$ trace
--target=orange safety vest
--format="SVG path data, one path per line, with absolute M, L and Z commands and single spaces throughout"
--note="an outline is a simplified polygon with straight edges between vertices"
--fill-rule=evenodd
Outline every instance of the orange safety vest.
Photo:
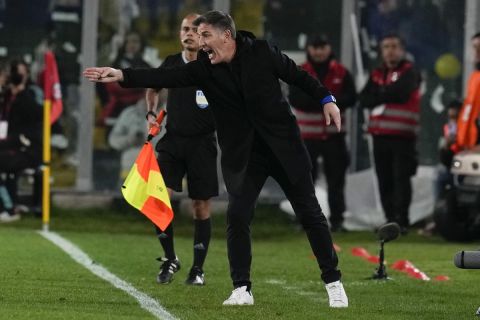
M 467 96 L 461 109 L 457 122 L 457 138 L 455 148 L 458 151 L 466 149 L 470 149 L 477 144 L 478 138 L 478 130 L 476 122 L 480 114 L 480 71 L 477 70 L 472 73 L 468 82 Z
M 370 115 L 368 130 L 372 135 L 386 135 L 410 137 L 416 137 L 419 131 L 420 111 L 420 91 L 418 87 L 410 94 L 409 100 L 405 103 L 387 103 L 378 107 L 379 112 L 372 111 Z M 403 73 L 413 68 L 413 64 L 409 62 L 404 62 L 398 67 L 392 70 L 387 70 L 386 77 L 384 74 L 385 71 L 383 67 L 373 70 L 371 74 L 372 81 L 379 85 L 383 86 L 391 84 L 401 77 Z
M 339 133 L 334 125 L 327 126 L 324 116 L 323 111 L 312 112 L 308 112 L 297 109 L 293 105 L 294 109 L 293 111 L 297 119 L 302 139 L 319 139 L 323 140 L 328 138 L 330 135 Z M 342 64 L 332 59 L 329 64 L 327 74 L 321 83 L 335 96 L 339 96 L 343 89 L 344 78 L 348 72 Z M 311 63 L 307 62 L 301 65 L 302 68 L 315 78 L 318 79 L 318 76 L 314 68 Z M 341 113 L 342 121 L 341 132 L 345 132 L 345 117 L 344 112 Z

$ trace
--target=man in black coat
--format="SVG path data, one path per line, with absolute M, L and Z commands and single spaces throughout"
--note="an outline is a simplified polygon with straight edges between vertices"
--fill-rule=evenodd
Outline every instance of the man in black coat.
M 327 222 L 316 199 L 310 171 L 312 166 L 294 117 L 280 90 L 279 79 L 299 87 L 318 101 L 318 108 L 323 108 L 327 123 L 332 119 L 340 130 L 340 113 L 330 92 L 306 72 L 298 68 L 293 61 L 265 41 L 256 40 L 250 32 L 236 32 L 234 22 L 229 15 L 216 11 L 210 11 L 195 20 L 200 36 L 200 50 L 197 60 L 180 67 L 152 69 L 137 69 L 87 68 L 84 72 L 85 77 L 94 82 L 108 82 L 119 81 L 123 87 L 180 87 L 197 86 L 204 92 L 214 116 L 219 144 L 222 151 L 222 169 L 229 196 L 229 204 L 227 214 L 227 242 L 231 276 L 235 289 L 223 305 L 250 305 L 254 303 L 251 291 L 250 270 L 252 256 L 251 251 L 250 226 L 259 192 L 268 176 L 275 178 L 292 204 L 296 214 L 307 234 L 310 244 L 319 264 L 329 297 L 330 307 L 348 307 L 348 300 L 340 280 L 341 274 L 337 269 L 338 259 L 334 249 Z

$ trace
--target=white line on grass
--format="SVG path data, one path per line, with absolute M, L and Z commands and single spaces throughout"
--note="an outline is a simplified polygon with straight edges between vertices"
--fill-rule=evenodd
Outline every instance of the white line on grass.
M 101 265 L 95 263 L 89 256 L 73 243 L 54 232 L 39 231 L 38 233 L 53 243 L 65 252 L 74 260 L 99 277 L 110 283 L 115 287 L 127 293 L 136 299 L 142 308 L 146 310 L 159 319 L 171 320 L 175 320 L 176 318 L 162 307 L 157 300 L 138 290 L 130 284 L 109 271 Z
M 268 284 L 279 286 L 283 289 L 287 291 L 292 292 L 298 295 L 307 297 L 314 301 L 326 301 L 328 300 L 324 297 L 318 292 L 310 291 L 306 291 L 302 290 L 304 286 L 300 285 L 301 286 L 298 286 L 299 282 L 296 286 L 289 286 L 285 280 L 273 279 L 267 279 L 265 282 Z

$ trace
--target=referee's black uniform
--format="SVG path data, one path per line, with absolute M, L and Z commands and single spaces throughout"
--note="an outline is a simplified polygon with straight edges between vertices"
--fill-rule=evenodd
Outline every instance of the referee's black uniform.
M 168 90 L 166 135 L 157 143 L 158 160 L 166 186 L 174 191 L 181 192 L 183 176 L 187 176 L 188 193 L 190 198 L 196 200 L 206 200 L 218 195 L 217 164 L 216 166 L 217 148 L 214 120 L 202 91 L 195 87 L 173 88 Z M 160 67 L 171 67 L 180 66 L 186 63 L 181 52 L 167 57 Z
M 217 147 L 214 120 L 203 92 L 196 87 L 186 87 L 169 89 L 167 101 L 167 116 L 166 133 L 157 144 L 158 161 L 166 186 L 174 191 L 181 192 L 183 179 L 186 174 L 189 197 L 194 200 L 206 200 L 218 195 L 217 161 Z M 187 279 L 187 284 L 203 284 L 203 265 L 206 257 L 211 235 L 211 219 L 195 219 L 193 266 Z M 173 240 L 173 227 L 171 223 L 164 233 L 157 227 L 156 232 L 165 253 L 165 261 L 157 278 L 158 283 L 170 283 L 173 278 L 173 272 L 180 270 L 180 264 L 175 254 Z M 174 55 L 168 56 L 160 68 L 182 66 L 188 63 L 182 52 Z M 197 276 L 201 277 L 201 281 L 196 280 Z

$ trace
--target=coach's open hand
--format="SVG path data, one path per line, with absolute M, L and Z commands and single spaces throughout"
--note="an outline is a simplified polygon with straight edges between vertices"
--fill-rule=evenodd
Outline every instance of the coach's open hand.
M 84 70 L 83 74 L 85 78 L 93 82 L 101 82 L 105 83 L 110 82 L 123 81 L 123 73 L 121 70 L 108 67 L 92 67 Z
M 324 105 L 323 109 L 326 122 L 327 125 L 330 125 L 332 119 L 338 131 L 342 130 L 341 129 L 341 118 L 340 111 L 338 107 L 335 103 L 331 102 L 329 102 Z

